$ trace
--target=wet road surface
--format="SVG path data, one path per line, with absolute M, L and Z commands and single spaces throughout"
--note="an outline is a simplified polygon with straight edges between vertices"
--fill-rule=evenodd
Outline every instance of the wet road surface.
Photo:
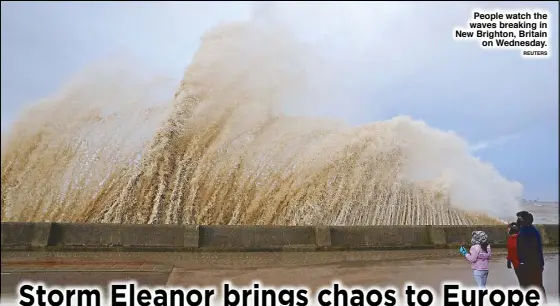
M 302 286 L 313 290 L 329 285 L 336 280 L 347 286 L 395 286 L 401 289 L 407 282 L 439 289 L 442 282 L 457 281 L 470 287 L 475 285 L 469 264 L 455 250 L 420 251 L 323 252 L 261 253 L 49 253 L 3 252 L 2 257 L 1 296 L 3 306 L 15 296 L 18 284 L 22 281 L 44 282 L 48 285 L 95 285 L 104 288 L 113 280 L 134 280 L 141 284 L 164 287 L 214 286 L 220 288 L 223 281 L 229 281 L 238 286 L 246 286 L 257 280 L 264 286 Z M 488 280 L 488 286 L 517 286 L 517 281 L 513 271 L 506 268 L 504 251 L 497 249 L 494 253 Z M 551 302 L 557 300 L 559 293 L 558 254 L 548 253 L 546 257 L 546 267 L 544 275 L 544 284 Z

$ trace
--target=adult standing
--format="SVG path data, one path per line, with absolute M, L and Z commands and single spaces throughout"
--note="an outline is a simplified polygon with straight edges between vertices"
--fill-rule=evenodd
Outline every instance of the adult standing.
M 546 295 L 542 277 L 544 269 L 544 261 L 542 241 L 540 233 L 536 227 L 533 224 L 534 219 L 532 214 L 526 211 L 521 211 L 517 213 L 517 223 L 519 227 L 519 232 L 517 236 L 517 255 L 519 262 L 519 267 L 520 285 L 523 287 L 535 287 L 542 290 L 543 299 L 546 303 Z

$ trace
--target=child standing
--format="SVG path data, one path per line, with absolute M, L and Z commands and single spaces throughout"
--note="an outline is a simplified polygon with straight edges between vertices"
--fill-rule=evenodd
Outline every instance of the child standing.
M 519 228 L 515 222 L 513 222 L 508 225 L 507 252 L 507 268 L 510 269 L 513 267 L 519 283 L 521 286 L 521 280 L 518 268 L 519 268 L 519 260 L 517 256 L 517 237 L 519 232 Z
M 463 247 L 460 248 L 460 253 L 471 263 L 471 267 L 473 271 L 473 275 L 478 287 L 485 289 L 489 271 L 488 270 L 489 259 L 491 261 L 491 249 L 488 243 L 488 238 L 486 233 L 482 231 L 473 231 L 471 241 L 472 245 L 469 252 Z

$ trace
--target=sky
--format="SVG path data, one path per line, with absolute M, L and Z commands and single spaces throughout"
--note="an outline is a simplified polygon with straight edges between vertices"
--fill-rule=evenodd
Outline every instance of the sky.
M 521 182 L 525 189 L 524 198 L 558 201 L 558 2 L 353 2 L 307 3 L 285 2 L 276 4 L 271 14 L 292 29 L 302 39 L 311 43 L 340 69 L 343 99 L 315 108 L 313 114 L 340 118 L 355 125 L 387 119 L 397 115 L 408 115 L 438 129 L 454 131 L 469 142 L 472 154 L 493 165 L 508 179 Z M 247 2 L 1 2 L 1 107 L 2 133 L 6 132 L 22 108 L 54 93 L 75 74 L 96 61 L 119 54 L 126 54 L 136 59 L 147 74 L 160 73 L 179 80 L 199 45 L 201 35 L 220 22 L 250 18 L 256 4 Z M 551 12 L 550 32 L 551 56 L 544 60 L 527 60 L 522 58 L 518 50 L 483 50 L 475 42 L 455 41 L 452 34 L 455 27 L 464 26 L 475 8 L 493 9 L 545 9 Z

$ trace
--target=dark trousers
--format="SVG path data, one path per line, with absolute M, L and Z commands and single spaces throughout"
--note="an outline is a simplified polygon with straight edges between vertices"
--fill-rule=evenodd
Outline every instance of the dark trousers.
M 514 271 L 520 286 L 524 286 L 522 285 L 523 281 L 520 269 L 518 268 L 516 269 L 514 269 Z
M 535 267 L 521 266 L 517 269 L 515 269 L 515 273 L 518 279 L 519 283 L 522 288 L 535 287 L 541 290 L 543 295 L 542 300 L 545 304 L 547 300 L 546 297 L 546 293 L 543 284 L 543 273 L 544 267 Z

